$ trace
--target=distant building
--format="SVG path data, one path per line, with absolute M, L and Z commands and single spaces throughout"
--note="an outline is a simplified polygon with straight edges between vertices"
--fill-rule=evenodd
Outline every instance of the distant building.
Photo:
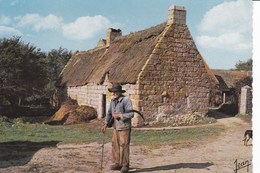
M 244 113 L 251 114 L 252 112 L 252 82 L 253 80 L 251 71 L 245 71 L 225 70 L 219 70 L 213 69 L 212 71 L 215 75 L 219 82 L 218 92 L 219 90 L 222 98 L 222 104 L 228 103 L 231 104 L 235 104 L 237 107 L 235 113 L 241 113 L 246 114 Z M 245 93 L 241 95 L 242 89 L 242 88 L 246 89 Z M 241 105 L 246 108 L 242 109 Z M 241 101 L 242 98 L 242 103 Z

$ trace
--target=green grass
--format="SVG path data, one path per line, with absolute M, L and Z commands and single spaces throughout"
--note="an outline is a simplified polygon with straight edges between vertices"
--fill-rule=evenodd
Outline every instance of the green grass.
M 19 123 L 15 124 L 2 126 L 0 126 L 0 142 L 21 141 L 43 142 L 44 141 L 59 141 L 63 143 L 74 143 L 93 142 L 98 140 L 101 136 L 101 134 L 97 128 L 96 129 L 92 129 L 87 127 L 86 124 L 82 124 L 70 126 L 53 126 L 41 124 L 26 124 Z
M 210 124 L 215 123 L 218 121 L 214 118 L 210 117 L 197 117 L 197 119 L 195 120 L 185 120 L 183 119 L 178 121 L 170 120 L 167 122 L 159 121 L 153 124 L 154 125 L 148 125 L 151 127 L 169 127 L 186 126 L 191 126 L 195 125 Z
M 102 134 L 100 131 L 100 124 L 90 124 L 90 123 L 74 125 L 66 126 L 53 126 L 41 124 L 26 124 L 17 122 L 13 124 L 4 122 L 0 122 L 0 143 L 6 142 L 19 141 L 42 142 L 54 141 L 58 141 L 61 143 L 79 143 L 102 142 Z M 138 130 L 132 129 L 131 140 L 132 144 L 150 145 L 164 143 L 179 142 L 188 141 L 192 141 L 200 139 L 207 139 L 213 136 L 220 134 L 225 128 L 218 126 L 209 126 L 211 127 L 193 128 L 174 130 Z M 108 142 L 111 140 L 112 130 L 108 129 L 105 135 L 105 141 Z
M 179 143 L 184 141 L 188 142 L 203 139 L 208 139 L 213 136 L 215 137 L 219 134 L 224 130 L 224 128 L 220 126 L 212 126 L 210 127 L 192 128 L 173 130 L 158 130 L 140 131 L 136 131 L 134 130 L 132 134 L 132 142 L 134 143 L 147 145 L 151 144 L 170 143 L 174 142 L 175 143 Z

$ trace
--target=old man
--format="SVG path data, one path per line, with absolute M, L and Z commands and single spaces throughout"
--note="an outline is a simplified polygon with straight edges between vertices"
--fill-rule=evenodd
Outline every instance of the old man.
M 118 83 L 114 83 L 111 88 L 107 89 L 110 93 L 111 91 L 112 97 L 108 111 L 106 115 L 104 124 L 102 127 L 102 131 L 105 132 L 106 128 L 113 125 L 112 147 L 112 159 L 113 165 L 111 165 L 111 170 L 119 170 L 123 173 L 128 173 L 129 167 L 129 154 L 130 150 L 129 147 L 130 143 L 131 125 L 131 119 L 133 118 L 134 114 L 133 112 L 127 113 L 126 114 L 126 110 L 132 110 L 133 108 L 131 100 L 127 97 L 122 94 L 126 91 L 122 90 L 122 86 Z

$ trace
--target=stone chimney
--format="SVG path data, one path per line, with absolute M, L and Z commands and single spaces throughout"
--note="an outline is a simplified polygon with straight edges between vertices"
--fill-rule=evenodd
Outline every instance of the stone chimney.
M 97 45 L 98 49 L 99 48 L 106 46 L 106 40 L 104 39 L 100 39 Z
M 120 29 L 116 29 L 110 28 L 107 30 L 106 48 L 107 47 L 109 47 L 112 42 L 113 42 L 116 37 L 121 36 L 122 36 L 122 33 Z
M 168 17 L 167 24 L 169 25 L 174 23 L 175 24 L 185 25 L 186 23 L 186 10 L 184 6 L 180 6 L 172 5 L 168 10 Z

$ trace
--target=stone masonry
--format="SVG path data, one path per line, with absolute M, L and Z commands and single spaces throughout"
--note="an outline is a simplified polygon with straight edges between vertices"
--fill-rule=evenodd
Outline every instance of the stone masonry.
M 98 118 L 100 118 L 104 117 L 104 113 L 106 113 L 108 109 L 111 98 L 111 96 L 108 90 L 109 87 L 111 87 L 111 84 L 107 82 L 107 79 L 102 85 L 98 85 L 94 83 L 90 83 L 84 86 L 72 87 L 68 87 L 67 94 L 69 97 L 77 101 L 79 105 L 87 105 L 92 107 L 96 109 L 98 114 Z M 126 90 L 126 94 L 125 92 L 124 95 L 129 97 L 132 101 L 134 109 L 138 109 L 137 105 L 139 98 L 138 94 L 139 92 L 137 89 L 137 85 L 125 84 L 127 85 L 123 85 L 123 89 Z M 133 125 L 137 125 L 139 118 L 137 117 L 133 119 Z
M 145 115 L 149 115 L 150 121 L 155 120 L 156 117 L 152 116 L 153 114 L 158 112 L 158 108 L 162 106 L 171 106 L 177 110 L 179 114 L 190 112 L 198 112 L 205 113 L 208 111 L 209 103 L 209 94 L 213 84 L 212 78 L 210 76 L 207 72 L 205 65 L 201 56 L 197 49 L 186 24 L 181 19 L 185 20 L 185 8 L 177 8 L 178 19 L 172 20 L 172 17 L 177 15 L 169 15 L 170 21 L 154 50 L 139 76 L 138 82 L 140 93 L 140 99 L 138 107 Z M 170 8 L 169 12 L 174 13 L 174 8 Z

